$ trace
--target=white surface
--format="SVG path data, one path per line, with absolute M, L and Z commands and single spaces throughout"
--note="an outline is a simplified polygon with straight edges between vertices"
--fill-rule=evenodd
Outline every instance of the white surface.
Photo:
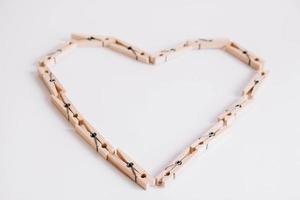
M 274 1 L 191 1 L 119 1 L 24 1 L 0 0 L 0 92 L 0 200 L 41 199 L 145 199 L 286 199 L 290 200 L 299 199 L 300 172 L 299 85 L 300 62 L 299 58 L 300 34 L 300 3 L 296 0 Z M 236 121 L 219 142 L 210 146 L 207 152 L 194 158 L 165 189 L 150 188 L 146 191 L 142 190 L 109 164 L 94 153 L 75 133 L 71 127 L 50 102 L 46 88 L 38 78 L 34 64 L 38 58 L 53 50 L 62 40 L 66 40 L 72 32 L 101 34 L 115 36 L 151 52 L 175 45 L 187 39 L 202 38 L 228 37 L 264 58 L 270 75 L 260 89 L 256 99 Z M 152 66 L 141 64 L 106 49 L 78 49 L 53 69 L 65 87 L 73 102 L 82 114 L 116 146 L 128 153 L 153 174 L 157 174 L 178 153 L 196 137 L 201 135 L 221 111 L 235 99 L 252 74 L 252 70 L 222 51 L 194 51 L 162 65 Z

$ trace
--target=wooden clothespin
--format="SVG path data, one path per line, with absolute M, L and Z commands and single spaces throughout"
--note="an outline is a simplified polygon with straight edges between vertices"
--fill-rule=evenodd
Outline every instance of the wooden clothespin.
M 227 39 L 224 39 L 220 38 L 218 39 L 198 39 L 194 41 L 193 40 L 193 45 L 195 49 L 222 49 L 231 42 Z
M 123 41 L 115 38 L 113 43 L 108 44 L 108 48 L 127 56 L 144 63 L 149 64 L 151 63 L 150 57 L 152 56 L 148 53 L 140 49 L 139 48 L 129 44 L 129 43 Z
M 142 168 L 132 159 L 127 155 L 119 149 L 116 149 L 115 154 L 108 154 L 108 161 L 110 162 L 131 179 L 140 186 L 144 189 L 147 189 L 148 184 L 149 185 L 153 185 L 154 181 L 153 177 L 149 174 Z
M 194 41 L 187 41 L 185 42 L 180 44 L 175 47 L 159 51 L 158 53 L 154 54 L 154 57 L 152 58 L 153 62 L 153 64 L 157 64 L 166 62 L 171 59 L 175 58 L 181 55 L 186 52 L 194 49 L 193 42 Z
M 258 70 L 260 71 L 256 72 L 252 79 L 250 80 L 248 85 L 246 86 L 242 92 L 243 97 L 244 96 L 248 96 L 248 98 L 253 98 L 257 90 L 261 84 L 264 79 L 265 79 L 267 72 L 264 70 Z
M 103 36 L 89 35 L 75 34 L 71 34 L 71 38 L 74 43 L 75 43 L 80 47 L 107 47 L 109 44 L 114 43 L 115 43 L 115 39 L 113 37 Z
M 237 58 L 246 64 L 250 66 L 256 70 L 261 70 L 263 66 L 263 62 L 262 59 L 243 48 L 237 45 L 236 43 L 232 42 L 230 44 L 225 46 L 225 51 Z
M 225 126 L 229 126 L 232 123 L 236 116 L 238 112 L 242 110 L 250 101 L 250 100 L 247 96 L 243 96 L 240 98 L 235 102 L 227 109 L 221 114 L 218 117 L 218 121 L 224 122 Z
M 166 182 L 172 178 L 174 179 L 176 175 L 183 166 L 193 157 L 196 152 L 197 151 L 190 151 L 190 148 L 186 148 L 183 152 L 174 159 L 161 173 L 156 176 L 156 178 L 155 182 L 157 186 L 165 186 Z
M 54 75 L 49 69 L 48 67 L 44 66 L 39 66 L 38 68 L 38 72 L 45 85 L 46 85 L 50 93 L 55 96 L 58 97 L 59 92 L 64 92 L 65 90 L 62 85 Z
M 39 61 L 38 65 L 41 67 L 45 67 L 45 66 L 49 67 L 55 64 L 61 59 L 71 52 L 72 50 L 76 48 L 77 44 L 76 44 L 72 42 L 68 42 L 59 48 L 55 51 L 49 54 L 40 60 Z

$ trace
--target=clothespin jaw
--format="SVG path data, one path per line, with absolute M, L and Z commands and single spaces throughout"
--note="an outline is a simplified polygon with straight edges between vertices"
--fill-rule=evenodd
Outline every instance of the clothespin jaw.
M 119 149 L 116 149 L 115 154 L 108 154 L 108 161 L 110 162 L 122 172 L 126 175 L 141 187 L 146 190 L 148 185 L 153 185 L 154 181 L 153 177 L 149 174 L 127 155 Z
M 256 70 L 261 70 L 263 67 L 263 60 L 257 56 L 255 55 L 233 42 L 231 42 L 231 43 L 225 46 L 225 51 L 227 52 L 238 59 L 251 67 Z

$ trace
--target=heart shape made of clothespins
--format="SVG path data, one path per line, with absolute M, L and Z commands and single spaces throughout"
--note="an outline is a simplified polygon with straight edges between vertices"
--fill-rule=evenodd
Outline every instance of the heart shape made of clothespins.
M 229 126 L 238 112 L 244 108 L 252 99 L 258 87 L 266 76 L 266 72 L 263 66 L 263 61 L 259 58 L 230 40 L 224 39 L 199 39 L 187 41 L 173 48 L 160 51 L 155 54 L 150 54 L 119 39 L 112 37 L 95 36 L 85 35 L 73 34 L 70 41 L 65 45 L 54 52 L 41 59 L 38 63 L 38 71 L 40 76 L 47 87 L 51 95 L 51 100 L 58 109 L 72 125 L 78 134 L 90 144 L 104 159 L 108 161 L 140 186 L 145 189 L 150 185 L 164 186 L 166 182 L 178 172 L 187 161 L 195 155 L 200 148 L 204 147 L 212 140 Z M 248 65 L 255 70 L 255 74 L 243 91 L 241 97 L 236 100 L 231 106 L 218 116 L 216 123 L 209 128 L 204 134 L 191 144 L 166 167 L 162 171 L 158 176 L 154 177 L 147 172 L 125 153 L 108 142 L 77 110 L 66 95 L 66 91 L 55 75 L 51 72 L 50 67 L 55 64 L 63 57 L 72 51 L 75 47 L 106 47 L 130 57 L 138 61 L 149 64 L 155 64 L 165 62 L 187 51 L 197 49 L 221 49 Z

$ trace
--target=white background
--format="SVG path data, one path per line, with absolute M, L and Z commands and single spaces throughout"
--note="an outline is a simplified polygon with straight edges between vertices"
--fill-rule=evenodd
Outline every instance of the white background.
M 199 1 L 194 0 L 176 1 L 70 1 L 65 0 L 33 1 L 0 0 L 0 196 L 0 200 L 79 199 L 167 199 L 282 199 L 295 200 L 300 198 L 300 132 L 299 125 L 300 97 L 299 93 L 300 77 L 300 4 L 298 0 L 240 1 Z M 255 101 L 240 115 L 230 129 L 203 154 L 197 155 L 165 189 L 150 188 L 145 192 L 96 154 L 76 133 L 50 102 L 48 92 L 37 75 L 35 64 L 40 57 L 50 52 L 67 39 L 72 32 L 115 36 L 150 52 L 170 47 L 188 39 L 227 37 L 265 59 L 269 75 L 257 94 Z M 253 74 L 250 68 L 221 51 L 213 50 L 194 51 L 162 65 L 153 66 L 142 64 L 107 49 L 76 49 L 72 54 L 52 69 L 65 87 L 72 101 L 83 115 L 104 134 L 107 139 L 130 155 L 153 175 L 157 174 L 187 145 L 202 134 L 216 118 L 240 93 Z

